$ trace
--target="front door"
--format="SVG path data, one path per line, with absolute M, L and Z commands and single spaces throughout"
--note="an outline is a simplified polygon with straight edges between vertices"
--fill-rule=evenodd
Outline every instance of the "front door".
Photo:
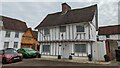
M 62 53 L 63 51 L 62 57 L 65 58 L 69 58 L 70 52 L 70 46 L 68 45 L 63 45 L 62 48 Z
M 106 52 L 107 54 L 110 58 L 110 60 L 112 56 L 111 55 L 111 51 L 109 41 L 106 41 Z

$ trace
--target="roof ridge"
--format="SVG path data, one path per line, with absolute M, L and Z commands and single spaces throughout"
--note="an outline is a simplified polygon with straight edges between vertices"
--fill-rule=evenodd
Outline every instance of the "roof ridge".
M 18 20 L 20 19 L 13 18 L 8 16 L 0 15 L 0 17 L 2 17 L 15 20 L 21 22 L 21 23 L 25 23 L 26 25 L 26 22 L 24 21 Z
M 112 25 L 102 26 L 98 28 L 102 28 L 111 27 L 120 26 L 120 24 L 115 24 L 117 25 Z
M 71 11 L 80 10 L 82 10 L 88 8 L 95 7 L 96 6 L 97 8 L 97 4 L 93 4 L 95 5 L 87 6 L 82 8 L 72 9 L 67 12 Z M 48 15 L 52 15 L 60 13 L 62 13 L 62 11 L 58 12 L 48 14 Z

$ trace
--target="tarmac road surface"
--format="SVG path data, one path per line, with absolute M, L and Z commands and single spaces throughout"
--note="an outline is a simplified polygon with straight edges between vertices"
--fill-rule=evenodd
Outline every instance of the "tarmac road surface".
M 28 59 L 24 59 L 23 61 L 9 64 L 2 65 L 2 68 L 26 68 L 24 67 L 31 68 L 59 68 L 57 67 L 64 68 L 75 68 L 73 67 L 78 68 L 119 68 L 118 64 L 119 66 L 120 64 L 120 63 L 113 65 L 105 65 L 97 64 L 83 63 L 78 63 L 66 62 L 54 61 L 42 60 Z

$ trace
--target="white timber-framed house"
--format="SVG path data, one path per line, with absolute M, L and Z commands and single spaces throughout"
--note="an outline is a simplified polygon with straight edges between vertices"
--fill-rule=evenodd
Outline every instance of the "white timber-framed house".
M 94 47 L 97 40 L 96 39 L 96 31 L 98 27 L 98 15 L 97 4 L 83 8 L 77 9 L 71 9 L 71 7 L 66 3 L 62 3 L 62 11 L 60 12 L 49 14 L 44 18 L 44 20 L 34 29 L 38 29 L 38 40 L 40 43 L 40 53 L 43 55 L 54 56 L 61 55 L 63 59 L 64 58 L 69 58 L 70 55 L 72 55 L 74 59 L 74 57 L 87 57 L 89 53 L 90 54 L 94 57 Z
M 19 20 L 4 16 L 0 16 L 0 50 L 4 49 L 5 48 L 10 48 L 19 49 L 21 44 L 22 36 L 24 32 L 27 28 L 27 26 L 25 22 Z

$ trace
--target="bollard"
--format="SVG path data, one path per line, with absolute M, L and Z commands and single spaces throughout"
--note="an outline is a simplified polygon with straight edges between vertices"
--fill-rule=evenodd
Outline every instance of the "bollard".
M 72 56 L 70 54 L 69 59 L 70 60 L 72 60 Z
M 61 55 L 58 55 L 58 59 L 61 59 Z
M 41 54 L 40 55 L 39 53 L 38 58 L 41 58 Z
M 88 56 L 88 60 L 91 61 L 92 61 L 92 55 L 90 53 Z
M 104 55 L 105 62 L 109 62 L 110 60 L 109 56 L 108 55 Z

